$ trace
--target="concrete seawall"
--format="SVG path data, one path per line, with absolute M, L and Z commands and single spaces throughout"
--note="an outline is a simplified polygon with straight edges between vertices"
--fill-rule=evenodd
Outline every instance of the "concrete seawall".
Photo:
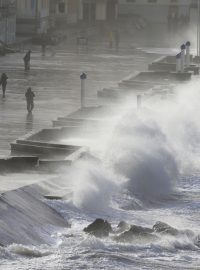
M 56 240 L 51 237 L 52 233 L 58 230 L 62 230 L 69 227 L 69 223 L 60 215 L 54 210 L 45 202 L 44 197 L 49 192 L 49 188 L 55 185 L 51 181 L 47 181 L 39 184 L 35 184 L 10 191 L 0 194 L 0 245 L 5 246 L 15 243 L 20 244 L 28 245 L 53 244 Z

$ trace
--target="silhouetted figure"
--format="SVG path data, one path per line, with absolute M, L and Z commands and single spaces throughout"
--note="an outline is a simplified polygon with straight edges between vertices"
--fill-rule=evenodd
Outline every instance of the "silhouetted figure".
M 31 70 L 30 69 L 30 63 L 31 51 L 29 50 L 26 54 L 23 59 L 24 61 L 24 65 L 25 71 Z
M 26 92 L 25 95 L 27 103 L 27 110 L 30 114 L 31 113 L 34 107 L 34 99 L 35 95 L 33 91 L 32 91 L 30 87 L 29 87 Z
M 185 17 L 182 13 L 179 19 L 180 24 L 180 28 L 183 29 L 184 29 L 185 25 Z
M 171 32 L 172 30 L 172 21 L 171 14 L 169 14 L 168 17 L 168 31 Z
M 56 54 L 56 49 L 55 45 L 52 45 L 51 48 L 51 56 L 55 56 Z
M 56 38 L 55 37 L 51 37 L 51 56 L 55 56 L 56 52 Z
M 111 30 L 109 33 L 109 48 L 113 48 L 113 33 Z
M 120 38 L 119 31 L 117 30 L 115 30 L 114 34 L 115 40 L 115 44 L 117 50 L 119 47 Z
M 6 90 L 7 82 L 8 77 L 7 76 L 4 72 L 1 76 L 0 83 L 1 86 L 2 84 L 3 98 L 5 98 L 5 94 Z
M 176 13 L 173 18 L 173 27 L 174 33 L 176 33 L 178 28 L 179 18 L 178 19 L 178 14 Z
M 43 42 L 41 46 L 42 50 L 42 56 L 45 56 L 46 54 L 46 44 L 44 43 Z

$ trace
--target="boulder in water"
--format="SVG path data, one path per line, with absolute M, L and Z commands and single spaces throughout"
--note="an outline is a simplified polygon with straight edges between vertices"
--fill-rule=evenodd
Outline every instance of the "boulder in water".
M 104 237 L 108 236 L 111 231 L 112 233 L 112 228 L 110 223 L 108 221 L 101 219 L 96 219 L 93 223 L 88 226 L 89 227 L 84 228 L 84 232 L 91 234 L 97 237 Z
M 117 231 L 115 232 L 120 233 L 121 233 L 130 229 L 131 225 L 130 226 L 127 222 L 123 221 L 120 221 L 117 227 Z
M 153 230 L 158 233 L 164 234 L 168 234 L 173 236 L 177 236 L 179 233 L 179 231 L 178 230 L 163 222 L 158 221 L 153 227 Z
M 157 239 L 157 237 L 151 233 L 155 232 L 152 229 L 144 227 L 133 225 L 132 224 L 129 230 L 124 232 L 114 239 L 120 242 L 130 242 L 136 240 L 145 240 L 149 241 Z

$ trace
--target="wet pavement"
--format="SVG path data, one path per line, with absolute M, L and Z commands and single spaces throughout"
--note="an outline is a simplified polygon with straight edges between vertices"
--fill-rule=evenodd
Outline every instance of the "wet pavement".
M 80 81 L 79 77 L 81 72 L 86 72 L 88 76 L 86 84 L 86 102 L 87 106 L 99 104 L 97 97 L 97 91 L 105 87 L 115 86 L 120 80 L 133 73 L 139 71 L 146 70 L 149 62 L 156 58 L 156 55 L 143 53 L 130 49 L 122 48 L 117 51 L 106 47 L 98 48 L 95 45 L 88 48 L 78 48 L 75 46 L 69 47 L 69 44 L 65 43 L 56 48 L 56 53 L 53 57 L 51 50 L 47 48 L 46 57 L 41 56 L 40 47 L 32 48 L 31 65 L 31 69 L 28 73 L 24 72 L 23 61 L 24 52 L 12 54 L 0 58 L 1 65 L 0 68 L 0 73 L 4 72 L 9 76 L 5 100 L 0 97 L 0 155 L 6 155 L 10 153 L 10 143 L 19 137 L 29 132 L 52 126 L 52 120 L 60 116 L 64 116 L 74 111 L 80 107 Z M 28 115 L 26 109 L 25 90 L 30 86 L 36 95 L 35 102 L 35 107 L 32 115 Z

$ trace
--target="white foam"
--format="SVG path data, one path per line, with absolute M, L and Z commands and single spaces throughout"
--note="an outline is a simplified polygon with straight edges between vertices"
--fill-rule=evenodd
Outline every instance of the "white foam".
M 13 253 L 27 257 L 41 257 L 50 255 L 52 253 L 46 248 L 48 247 L 40 247 L 30 246 L 26 246 L 19 244 L 14 244 L 9 246 L 8 250 Z

